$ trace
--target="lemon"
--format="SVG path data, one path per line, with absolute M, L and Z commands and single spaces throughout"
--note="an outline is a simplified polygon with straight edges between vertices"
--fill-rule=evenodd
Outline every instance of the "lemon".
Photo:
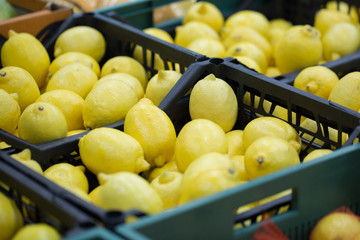
M 151 182 L 150 184 L 156 191 L 160 197 L 162 201 L 164 209 L 165 209 L 177 206 L 180 198 L 180 188 L 183 174 L 179 172 L 175 171 L 164 171 Z
M 359 27 L 347 22 L 341 22 L 333 25 L 325 32 L 322 38 L 323 50 L 324 59 L 328 61 L 335 60 L 337 59 L 355 52 L 359 49 L 360 43 L 360 31 Z
M 61 185 L 62 184 L 66 184 L 70 186 L 73 186 L 78 187 L 86 193 L 88 193 L 89 187 L 88 181 L 86 177 L 84 172 L 85 170 L 83 166 L 74 166 L 68 163 L 58 163 L 51 166 L 47 169 L 44 172 L 44 176 L 52 181 Z
M 236 12 L 229 16 L 226 20 L 224 24 L 225 28 L 232 28 L 240 26 L 245 26 L 250 27 L 262 34 L 263 36 L 267 38 L 268 36 L 268 32 L 270 25 L 269 21 L 265 15 L 260 12 L 252 10 L 243 10 Z
M 312 230 L 310 235 L 309 240 L 325 240 L 338 238 L 339 239 L 352 239 L 359 234 L 360 230 L 360 223 L 357 217 L 351 214 L 343 212 L 333 212 L 326 215 L 320 219 Z
M 96 205 L 100 204 L 99 203 L 98 198 L 98 194 L 99 190 L 101 187 L 101 185 L 100 185 L 96 187 L 88 194 L 88 196 L 90 199 L 91 203 L 95 204 Z
M 75 26 L 70 28 L 69 28 L 63 32 L 59 35 L 55 42 L 54 50 L 54 54 L 55 58 L 67 52 L 77 51 L 92 56 L 98 63 L 102 59 L 105 53 L 106 49 L 106 42 L 101 32 L 94 28 L 89 26 Z
M 219 32 L 223 26 L 224 22 L 224 18 L 222 13 L 218 7 L 212 3 L 208 2 L 196 2 L 189 7 L 185 13 L 183 19 L 182 24 L 185 24 L 192 21 L 200 21 L 206 23 L 216 31 Z
M 60 90 L 55 90 L 41 94 L 39 98 L 35 102 L 46 102 L 51 103 L 61 109 L 64 114 L 67 121 L 68 131 L 81 129 L 84 128 L 84 124 L 82 114 L 83 106 L 85 101 L 80 95 L 72 91 L 63 89 L 58 89 Z
M 176 134 L 174 126 L 172 122 L 165 112 L 156 106 L 148 98 L 143 98 L 131 108 L 125 118 L 124 127 L 124 132 L 135 138 L 141 145 L 144 151 L 145 160 L 149 162 L 151 166 L 161 167 L 173 157 L 176 139 Z
M 10 147 L 12 146 L 3 141 L 1 141 L 0 144 L 0 149 L 5 149 Z
M 273 51 L 272 46 L 268 39 L 252 28 L 247 26 L 242 26 L 240 25 L 230 29 L 226 28 L 222 31 L 221 36 L 222 41 L 224 45 L 227 49 L 231 48 L 232 45 L 241 42 L 249 42 L 254 44 L 260 48 L 264 53 L 268 62 L 270 62 L 271 57 Z
M 72 183 L 70 183 L 62 181 L 60 182 L 61 181 L 57 182 L 61 187 L 65 188 L 65 189 L 81 199 L 87 202 L 92 202 L 92 200 L 87 192 L 86 192 L 81 188 L 78 186 L 72 185 Z
M 275 77 L 281 75 L 281 73 L 277 67 L 273 66 L 269 66 L 264 73 L 264 75 L 268 76 L 269 77 Z
M 39 40 L 31 34 L 23 32 L 24 33 L 17 33 L 10 29 L 8 39 L 3 45 L 1 49 L 1 62 L 3 67 L 11 66 L 15 66 L 20 67 L 28 71 L 32 75 L 36 82 L 39 88 L 45 83 L 50 63 L 50 59 L 48 54 L 45 48 Z
M 204 78 L 198 81 L 194 86 L 190 94 L 189 106 L 189 110 L 190 114 L 192 120 L 197 119 L 207 119 L 212 121 L 219 125 L 222 129 L 226 132 L 230 131 L 234 126 L 237 119 L 238 111 L 238 105 L 236 96 L 234 91 L 228 83 L 222 79 L 216 77 L 211 73 Z
M 81 52 L 67 52 L 57 57 L 50 63 L 48 76 L 49 80 L 58 70 L 67 65 L 71 63 L 79 63 L 83 64 L 93 70 L 95 74 L 96 74 L 98 78 L 100 75 L 100 66 L 98 62 L 91 56 L 87 54 L 85 54 Z
M 328 99 L 329 95 L 336 84 L 338 83 L 339 79 L 335 72 L 328 68 L 323 66 L 311 66 L 303 69 L 296 77 L 294 81 L 294 87 L 313 94 L 323 98 Z
M 104 77 L 100 78 L 96 85 L 102 83 L 106 81 L 109 81 L 114 79 L 118 81 L 121 81 L 127 84 L 134 90 L 136 94 L 138 99 L 141 99 L 144 95 L 144 89 L 142 85 L 139 80 L 135 77 L 127 73 L 114 73 L 106 75 Z
M 43 175 L 43 171 L 41 166 L 40 165 L 37 161 L 31 159 L 31 153 L 30 149 L 27 149 L 27 148 L 17 153 L 11 154 L 10 157 L 11 157 L 23 164 L 35 171 L 42 175 Z
M 322 35 L 325 34 L 328 29 L 333 25 L 340 22 L 346 22 L 351 23 L 351 17 L 347 13 L 340 11 L 336 9 L 323 8 L 319 10 L 315 16 L 314 21 L 314 27 L 319 30 Z
M 70 136 L 85 132 L 87 131 L 84 129 L 77 129 L 75 130 L 68 131 L 67 136 Z
M 238 178 L 238 174 L 233 166 L 232 162 L 228 155 L 215 152 L 211 152 L 201 156 L 193 161 L 184 172 L 182 181 L 181 186 L 181 193 L 180 197 L 179 204 L 181 204 L 203 197 L 216 193 L 235 186 L 241 183 Z
M 180 131 L 176 140 L 175 149 L 175 160 L 179 171 L 183 173 L 192 161 L 206 153 L 213 152 L 217 152 L 221 153 L 226 154 L 228 150 L 227 141 L 225 133 L 221 127 L 217 124 L 209 120 L 205 119 L 195 119 L 185 124 Z
M 147 180 L 150 182 L 152 182 L 155 178 L 163 173 L 163 172 L 168 171 L 178 171 L 178 170 L 175 159 L 173 157 L 173 159 L 166 163 L 161 167 L 159 167 L 153 168 L 147 177 Z
M 13 93 L 18 93 L 18 103 L 20 107 L 21 111 L 22 111 L 29 105 L 34 102 L 40 95 L 40 91 L 36 82 L 32 76 L 28 71 L 24 69 L 19 67 L 10 66 L 0 69 L 0 88 L 4 90 L 10 94 Z
M 134 173 L 128 172 L 120 172 L 115 174 L 102 184 L 97 191 L 97 201 L 99 206 L 107 210 L 116 210 L 125 211 L 133 209 L 137 209 L 145 213 L 149 214 L 153 214 L 161 212 L 163 208 L 162 200 L 158 194 L 151 186 L 146 180 Z
M 321 34 L 317 29 L 309 25 L 294 25 L 286 31 L 284 35 L 278 40 L 276 45 L 274 49 L 274 57 L 275 63 L 281 73 L 286 73 L 294 71 L 310 66 L 318 64 L 322 58 L 323 50 L 322 43 L 320 38 Z
M 226 133 L 226 136 L 228 144 L 228 153 L 230 156 L 237 155 L 242 155 L 245 153 L 245 149 L 243 143 L 243 130 L 233 130 Z
M 80 139 L 78 144 L 80 156 L 84 164 L 89 170 L 95 174 L 100 172 L 107 173 L 112 173 L 120 171 L 127 171 L 137 173 L 147 170 L 150 166 L 144 159 L 144 152 L 139 142 L 134 138 L 120 130 L 102 127 L 104 128 L 98 128 L 91 131 Z
M 278 40 L 292 25 L 292 23 L 282 18 L 274 18 L 276 19 L 271 19 L 269 22 L 269 27 L 268 34 L 269 34 L 268 38 L 273 47 L 275 47 Z
M 96 74 L 88 67 L 80 63 L 71 63 L 58 70 L 54 75 L 50 78 L 46 88 L 46 92 L 54 90 L 63 89 L 73 91 L 78 94 L 85 99 L 88 94 L 98 80 Z
M 340 79 L 331 92 L 329 96 L 328 100 L 332 101 L 341 105 L 349 108 L 355 111 L 358 111 L 360 107 L 360 72 L 356 71 L 347 74 L 341 78 Z
M 233 44 L 230 48 L 227 49 L 226 55 L 234 57 L 239 56 L 246 56 L 251 58 L 255 61 L 256 61 L 260 68 L 261 68 L 261 72 L 265 72 L 268 66 L 268 65 L 265 53 L 256 45 L 254 43 L 248 42 L 241 42 Z
M 14 236 L 12 239 L 13 240 L 29 239 L 33 240 L 37 239 L 38 240 L 60 240 L 61 236 L 59 232 L 52 226 L 45 223 L 34 223 L 32 224 L 26 225 L 19 230 Z
M 50 103 L 44 102 L 35 102 L 27 107 L 20 116 L 18 124 L 18 131 L 19 137 L 27 141 L 35 144 L 61 138 L 66 137 L 67 133 L 67 122 L 64 113 L 56 106 Z
M 259 73 L 263 73 L 263 71 L 260 66 L 255 60 L 250 57 L 246 56 L 234 56 L 238 61 L 247 67 L 253 70 L 254 70 Z
M 140 62 L 133 58 L 126 56 L 117 56 L 112 58 L 111 58 L 105 62 L 101 69 L 100 78 L 101 78 L 111 73 L 116 73 L 120 72 L 123 73 L 127 73 L 137 78 L 140 82 L 144 89 L 145 89 L 148 81 L 145 68 L 140 64 Z
M 201 37 L 205 37 L 217 40 L 221 39 L 220 38 L 219 34 L 211 27 L 205 23 L 204 23 L 200 21 L 191 21 L 189 22 L 184 24 L 176 27 L 175 30 L 175 34 L 174 43 L 183 47 L 187 47 L 190 43 L 196 39 Z
M 11 239 L 14 234 L 23 226 L 23 219 L 21 214 L 14 201 L 10 198 L 5 195 L 1 192 L 0 193 L 0 212 L 1 210 L 0 227 L 1 231 L 0 232 L 0 239 Z
M 245 156 L 243 155 L 232 155 L 231 157 L 230 155 L 230 160 L 231 160 L 235 169 L 238 173 L 238 177 L 240 181 L 244 182 L 249 180 L 245 167 Z
M 225 47 L 221 41 L 219 40 L 206 37 L 199 37 L 187 45 L 186 48 L 190 50 L 206 56 L 212 58 L 222 58 L 226 57 L 226 52 Z
M 357 23 L 359 20 L 359 14 L 357 11 L 356 7 L 352 5 L 351 7 L 350 5 L 350 11 L 349 9 L 349 5 L 347 2 L 341 1 L 330 1 L 326 3 L 326 7 L 327 9 L 336 10 L 350 15 L 350 17 L 353 23 Z
M 304 157 L 303 162 L 306 162 L 317 158 L 333 152 L 331 149 L 316 149 L 312 151 Z
M 145 93 L 146 98 L 150 99 L 153 103 L 154 105 L 158 106 L 161 102 L 166 96 L 181 77 L 182 75 L 183 74 L 176 72 L 178 71 L 170 70 L 159 70 L 158 73 L 153 76 L 149 81 L 146 88 Z
M 300 163 L 300 159 L 298 153 L 294 147 L 287 141 L 282 138 L 275 136 L 265 136 L 257 139 L 248 147 L 245 153 L 244 158 L 246 172 L 249 179 L 254 179 L 271 173 L 280 170 Z
M 154 27 L 151 27 L 143 29 L 143 32 L 152 36 L 154 36 L 164 41 L 171 43 L 175 42 L 174 41 L 171 35 L 166 31 L 160 28 Z
M 301 140 L 298 133 L 296 131 L 290 124 L 282 120 L 275 117 L 269 117 L 259 117 L 250 121 L 245 127 L 243 131 L 243 141 L 245 149 L 249 148 L 255 140 L 264 136 L 274 136 L 279 137 L 289 142 L 293 146 L 295 150 L 299 153 L 301 149 Z
M 12 133 L 15 131 L 21 112 L 17 99 L 18 99 L 18 94 L 14 93 L 10 94 L 8 93 L 4 90 L 0 88 L 0 128 L 7 132 Z
M 121 81 L 112 80 L 110 81 L 106 81 L 98 85 L 92 89 L 86 97 L 83 109 L 83 116 L 84 124 L 85 128 L 89 128 L 93 129 L 99 127 L 108 125 L 119 121 L 124 120 L 127 113 L 138 101 L 137 96 L 133 88 L 127 84 Z

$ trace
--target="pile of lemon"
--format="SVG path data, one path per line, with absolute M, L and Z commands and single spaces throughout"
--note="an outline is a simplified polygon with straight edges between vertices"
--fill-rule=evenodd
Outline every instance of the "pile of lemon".
M 234 13 L 225 19 L 218 7 L 209 2 L 203 1 L 192 5 L 185 14 L 181 25 L 175 28 L 174 43 L 210 57 L 234 57 L 247 66 L 267 76 L 274 76 L 290 72 L 314 65 L 337 59 L 357 51 L 360 45 L 359 15 L 355 7 L 350 7 L 346 2 L 329 1 L 324 8 L 320 9 L 314 17 L 314 25 L 295 25 L 283 18 L 269 19 L 260 12 L 252 10 L 242 10 Z

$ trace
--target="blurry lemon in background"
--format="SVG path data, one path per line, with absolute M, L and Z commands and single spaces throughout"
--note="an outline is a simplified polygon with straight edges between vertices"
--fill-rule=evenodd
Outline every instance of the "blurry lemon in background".
M 19 230 L 14 236 L 12 239 L 15 240 L 27 239 L 48 240 L 60 240 L 61 236 L 59 232 L 52 226 L 44 223 L 34 223 L 32 224 L 26 225 Z
M 193 51 L 211 58 L 222 58 L 226 57 L 226 52 L 225 47 L 221 41 L 219 40 L 214 39 L 205 37 L 200 37 L 191 42 L 185 47 L 188 49 Z
M 42 167 L 40 165 L 37 161 L 31 159 L 31 153 L 30 149 L 25 149 L 17 153 L 11 154 L 10 156 L 28 167 L 42 175 L 43 173 Z
M 248 181 L 249 179 L 246 172 L 245 165 L 245 156 L 243 155 L 232 155 L 231 157 L 230 155 L 230 160 L 231 160 L 233 164 L 235 169 L 238 173 L 238 177 L 240 181 Z
M 238 155 L 242 155 L 245 153 L 245 149 L 243 143 L 243 137 L 242 139 L 243 134 L 243 130 L 233 130 L 226 133 L 226 136 L 228 144 L 228 154 L 231 156 Z
M 174 85 L 175 85 L 182 75 L 182 74 L 177 72 L 173 70 L 159 70 L 157 74 L 156 74 L 150 79 L 146 88 L 145 94 L 146 98 L 150 99 L 153 103 L 154 105 L 158 106 L 170 91 Z
M 197 82 L 194 86 L 190 94 L 189 106 L 189 110 L 190 114 L 192 120 L 197 119 L 207 119 L 212 121 L 217 124 L 226 132 L 230 131 L 233 127 L 237 119 L 238 111 L 238 105 L 236 96 L 234 91 L 228 83 L 222 79 L 216 78 L 214 74 L 210 74 Z
M 67 133 L 67 122 L 64 113 L 56 106 L 50 103 L 44 102 L 35 102 L 27 107 L 22 113 L 19 119 L 18 127 L 18 131 L 19 137 L 29 142 L 34 143 L 39 143 L 66 137 Z
M 0 69 L 0 88 L 4 90 L 10 94 L 13 93 L 18 93 L 18 103 L 22 111 L 29 105 L 34 102 L 40 95 L 40 91 L 36 82 L 32 76 L 28 71 L 24 69 L 19 67 L 10 66 Z
M 321 34 L 321 35 L 325 34 L 330 27 L 335 24 L 341 22 L 346 22 L 351 23 L 351 19 L 349 14 L 335 9 L 333 9 L 323 8 L 319 10 L 315 16 L 314 21 L 314 26 Z
M 101 78 L 111 73 L 127 73 L 135 77 L 139 80 L 145 90 L 148 81 L 145 69 L 137 60 L 131 57 L 125 56 L 117 56 L 112 58 L 111 58 L 105 62 L 101 69 L 101 73 L 100 76 Z
M 350 17 L 353 22 L 354 23 L 358 23 L 359 19 L 359 13 L 356 8 L 355 6 L 351 5 L 349 11 L 349 5 L 347 2 L 341 1 L 330 1 L 326 3 L 326 7 L 327 9 L 336 10 L 350 15 Z
M 185 13 L 184 15 L 182 24 L 185 24 L 191 21 L 200 21 L 206 23 L 216 31 L 219 32 L 220 30 L 223 26 L 224 22 L 224 18 L 222 13 L 217 6 L 212 3 L 208 2 L 197 2 L 192 5 L 189 8 Z
M 318 158 L 327 154 L 329 154 L 333 152 L 332 150 L 328 149 L 316 149 L 312 151 L 304 157 L 303 162 L 305 162 Z
M 84 164 L 92 173 L 97 174 L 100 172 L 107 173 L 112 173 L 120 171 L 127 171 L 136 173 L 136 174 L 149 169 L 150 165 L 144 160 L 144 153 L 140 144 L 136 139 L 125 133 L 119 130 L 110 128 L 99 128 L 91 131 L 79 140 L 79 153 Z
M 150 182 L 155 179 L 155 178 L 163 173 L 163 172 L 168 171 L 178 171 L 178 169 L 175 160 L 173 156 L 172 160 L 171 160 L 163 165 L 162 167 L 158 167 L 151 169 L 149 175 L 147 176 L 147 180 Z
M 36 82 L 39 88 L 42 87 L 46 80 L 50 63 L 50 59 L 46 49 L 38 39 L 34 36 L 28 33 L 17 33 L 10 29 L 8 39 L 3 45 L 1 49 L 1 62 L 3 67 L 11 66 L 15 66 L 20 67 L 28 71 L 32 75 Z
M 174 151 L 176 139 L 176 134 L 174 126 L 172 122 L 165 112 L 156 106 L 148 98 L 143 98 L 129 110 L 125 118 L 124 127 L 124 132 L 135 138 L 141 145 L 144 151 L 145 160 L 149 162 L 152 167 L 161 167 L 167 162 L 171 160 L 174 154 Z
M 92 27 L 86 26 L 76 26 L 69 28 L 60 34 L 55 42 L 54 50 L 54 54 L 55 58 L 66 52 L 78 51 L 91 56 L 98 62 L 102 59 L 105 53 L 106 47 L 106 42 L 104 37 L 101 32 L 96 29 Z
M 234 56 L 238 61 L 247 67 L 253 70 L 254 70 L 259 73 L 263 73 L 263 71 L 260 66 L 255 60 L 250 57 L 246 56 Z
M 54 90 L 63 89 L 73 91 L 78 94 L 85 99 L 88 94 L 98 79 L 95 73 L 88 67 L 80 63 L 71 63 L 58 70 L 50 79 L 48 83 L 46 88 L 46 92 Z
M 85 101 L 81 96 L 74 92 L 69 90 L 59 89 L 61 90 L 55 90 L 48 92 L 43 93 L 36 101 L 39 102 L 46 102 L 51 103 L 60 108 L 64 114 L 67 121 L 68 131 L 81 129 L 84 128 L 84 124 L 82 114 L 83 106 Z
M 21 112 L 17 99 L 18 99 L 18 94 L 14 93 L 10 94 L 8 93 L 4 90 L 0 88 L 0 128 L 5 131 L 12 133 L 14 132 L 17 126 L 18 122 Z
M 166 31 L 160 28 L 154 27 L 150 27 L 143 30 L 146 34 L 147 34 L 151 35 L 160 39 L 167 42 L 171 43 L 175 42 L 174 41 L 171 35 Z
M 313 94 L 323 98 L 328 99 L 330 93 L 336 84 L 338 83 L 339 79 L 335 72 L 328 68 L 323 66 L 310 66 L 312 67 L 307 67 L 301 71 L 296 77 L 294 81 L 294 87 Z
M 21 213 L 17 207 L 15 202 L 10 198 L 1 192 L 0 193 L 0 208 L 1 214 L 0 223 L 0 227 L 3 231 L 0 231 L 0 238 L 3 239 L 11 239 L 14 235 L 23 225 L 23 219 Z
M 195 119 L 185 124 L 179 133 L 176 141 L 175 148 L 175 160 L 178 168 L 180 172 L 184 172 L 189 165 L 193 161 L 197 158 L 206 153 L 213 152 L 218 152 L 224 154 L 228 152 L 227 140 L 225 134 L 225 133 L 221 127 L 215 123 L 209 120 L 205 119 Z

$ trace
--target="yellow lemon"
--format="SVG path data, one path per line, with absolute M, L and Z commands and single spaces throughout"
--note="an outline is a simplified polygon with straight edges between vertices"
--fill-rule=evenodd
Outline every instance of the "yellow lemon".
M 187 47 L 190 43 L 196 39 L 201 37 L 205 37 L 217 40 L 221 39 L 220 38 L 219 34 L 211 27 L 205 23 L 204 23 L 200 21 L 191 21 L 189 22 L 184 24 L 176 27 L 175 30 L 175 36 L 174 40 L 175 44 L 179 45 L 183 47 Z
M 238 177 L 240 181 L 248 181 L 249 179 L 247 175 L 247 173 L 245 167 L 245 156 L 243 155 L 232 155 L 231 157 L 230 155 L 230 160 L 231 160 L 235 169 L 238 173 Z
M 328 99 L 329 100 L 356 111 L 360 108 L 360 72 L 356 71 L 349 73 L 342 77 L 334 87 L 331 92 Z
M 26 225 L 19 230 L 13 237 L 12 239 L 15 240 L 27 239 L 48 240 L 60 240 L 61 236 L 59 232 L 52 226 L 45 223 L 34 223 L 32 224 Z
M 43 173 L 42 167 L 40 165 L 37 161 L 31 159 L 31 153 L 30 149 L 25 149 L 17 153 L 11 154 L 10 156 L 21 163 L 32 169 L 42 175 Z
M 356 7 L 352 5 L 350 7 L 350 11 L 349 9 L 349 5 L 347 2 L 341 1 L 330 1 L 326 3 L 326 7 L 327 9 L 336 10 L 350 15 L 351 20 L 355 23 L 357 23 L 359 20 L 359 14 L 357 11 Z
M 100 185 L 96 187 L 88 194 L 88 198 L 89 197 L 91 202 L 96 205 L 100 204 L 98 202 L 98 194 L 99 190 L 101 187 L 101 185 Z
M 166 31 L 160 28 L 154 27 L 150 27 L 142 30 L 144 31 L 142 32 L 146 32 L 145 33 L 156 37 L 164 41 L 171 43 L 175 42 L 174 41 L 171 35 Z
M 153 214 L 161 212 L 163 210 L 163 206 L 162 201 L 159 195 L 151 186 L 147 181 L 138 175 L 134 173 L 128 172 L 120 172 L 115 174 L 102 184 L 97 191 L 97 202 L 99 206 L 107 210 L 116 210 L 125 211 L 133 209 L 137 209 L 147 214 Z
M 140 82 L 144 89 L 145 89 L 148 81 L 145 69 L 138 61 L 133 58 L 126 56 L 118 56 L 111 58 L 105 62 L 101 69 L 100 78 L 101 78 L 111 73 L 116 73 L 120 72 L 123 73 L 127 73 L 137 78 Z
M 108 81 L 112 80 L 121 81 L 127 84 L 134 90 L 136 94 L 138 99 L 141 99 L 144 95 L 144 89 L 142 85 L 138 79 L 131 75 L 127 73 L 114 73 L 106 75 L 104 77 L 100 78 L 98 82 L 95 85 Z
M 229 48 L 227 50 L 226 55 L 234 57 L 239 56 L 246 56 L 251 58 L 256 61 L 261 69 L 260 73 L 261 72 L 265 72 L 268 66 L 266 56 L 262 50 L 256 45 L 254 43 L 248 42 L 240 42 L 234 44 Z
M 270 26 L 270 25 L 269 21 L 265 15 L 260 12 L 252 10 L 243 10 L 236 12 L 229 16 L 226 20 L 224 24 L 225 28 L 233 28 L 239 26 L 246 26 L 250 27 L 254 29 L 260 33 L 265 37 L 267 38 L 268 36 L 268 30 Z
M 225 28 L 222 33 L 221 36 L 222 42 L 228 50 L 231 46 L 240 42 L 249 42 L 254 44 L 260 48 L 264 53 L 268 62 L 270 62 L 271 57 L 273 51 L 272 46 L 268 39 L 252 28 L 247 26 L 242 26 L 240 25 L 233 28 Z
M 158 73 L 153 76 L 149 81 L 146 88 L 145 93 L 146 98 L 150 99 L 153 103 L 154 105 L 158 106 L 170 91 L 174 85 L 175 85 L 182 75 L 182 74 L 177 72 L 173 70 L 159 70 Z
M 153 168 L 147 177 L 147 180 L 150 182 L 152 182 L 155 178 L 163 173 L 163 172 L 168 171 L 178 171 L 177 164 L 176 166 L 176 162 L 173 157 L 173 159 L 172 160 L 166 163 L 161 167 L 159 167 Z
M 112 173 L 120 171 L 127 171 L 137 173 L 147 170 L 150 166 L 144 159 L 144 152 L 139 142 L 134 138 L 120 130 L 102 127 L 91 131 L 79 140 L 79 153 L 84 164 L 89 170 L 95 174 L 100 172 L 107 173 Z
M 206 37 L 200 37 L 189 43 L 186 47 L 188 49 L 193 51 L 211 58 L 222 58 L 226 57 L 226 52 L 225 47 L 221 41 L 219 40 L 214 39 Z
M 209 152 L 218 152 L 224 154 L 228 152 L 227 140 L 224 132 L 222 128 L 217 124 L 209 120 L 205 119 L 195 119 L 185 124 L 179 133 L 176 141 L 175 148 L 175 160 L 178 168 L 180 172 L 184 172 L 191 162 L 202 155 Z
M 317 223 L 312 230 L 310 235 L 309 240 L 316 240 L 341 239 L 352 239 L 359 234 L 360 230 L 360 223 L 357 217 L 351 214 L 343 212 L 335 212 L 328 214 L 321 218 Z
M 324 59 L 328 61 L 335 60 L 337 59 L 355 52 L 359 49 L 360 43 L 360 31 L 359 27 L 347 22 L 341 22 L 333 25 L 325 32 L 322 38 L 323 50 Z
M 300 72 L 296 77 L 294 81 L 294 87 L 313 94 L 323 98 L 328 99 L 329 95 L 336 84 L 338 83 L 339 79 L 335 72 L 328 68 L 323 66 L 310 66 L 312 67 L 307 67 L 300 71 Z
M 149 162 L 151 166 L 161 167 L 173 157 L 176 139 L 176 134 L 174 126 L 172 122 L 165 112 L 156 106 L 148 98 L 143 98 L 129 110 L 125 118 L 124 127 L 124 132 L 135 138 L 141 145 L 144 151 L 145 160 Z
M 56 106 L 50 103 L 44 102 L 35 102 L 27 107 L 20 116 L 18 126 L 18 131 L 19 137 L 27 141 L 35 144 L 61 138 L 66 137 L 67 133 L 67 122 L 64 113 Z
M 274 18 L 276 19 L 271 19 L 269 23 L 270 23 L 269 30 L 268 29 L 269 33 L 268 39 L 274 49 L 278 40 L 292 25 L 292 23 L 282 18 Z
M 102 59 L 105 53 L 106 49 L 106 42 L 104 37 L 101 32 L 94 28 L 89 26 L 75 26 L 66 30 L 59 35 L 55 42 L 54 51 L 54 56 L 57 57 L 64 53 L 69 52 L 76 51 L 84 53 L 91 56 L 98 62 Z
M 13 93 L 18 93 L 18 103 L 22 111 L 29 105 L 34 102 L 40 95 L 40 91 L 36 82 L 32 76 L 28 71 L 24 69 L 19 67 L 10 66 L 0 69 L 0 88 L 4 90 L 10 94 Z
M 21 110 L 18 103 L 18 94 L 14 93 L 10 94 L 8 93 L 4 90 L 0 88 L 0 128 L 7 132 L 12 133 L 14 132 L 17 126 L 18 122 L 21 112 Z
M 88 94 L 98 80 L 96 74 L 88 67 L 80 63 L 71 63 L 58 70 L 54 75 L 50 78 L 46 88 L 46 92 L 54 90 L 63 89 L 73 91 L 78 94 L 85 99 Z
M 322 35 L 325 34 L 329 27 L 337 23 L 342 22 L 346 22 L 351 23 L 351 20 L 350 15 L 344 12 L 335 9 L 321 8 L 316 14 L 314 20 L 314 27 L 319 30 Z
M 45 83 L 50 63 L 50 59 L 48 54 L 45 48 L 39 40 L 34 36 L 28 33 L 17 33 L 10 29 L 8 39 L 3 45 L 1 49 L 1 62 L 4 67 L 11 66 L 15 66 L 20 67 L 28 71 L 32 75 L 36 82 L 39 88 Z
M 183 174 L 179 172 L 175 171 L 165 171 L 162 173 L 153 180 L 150 184 L 156 191 L 160 197 L 162 201 L 164 209 L 165 209 L 177 206 L 180 198 L 180 188 Z
M 52 181 L 61 185 L 63 184 L 71 186 L 75 186 L 78 187 L 86 193 L 88 193 L 89 187 L 88 181 L 86 177 L 84 172 L 85 170 L 83 166 L 74 166 L 68 163 L 58 163 L 51 166 L 47 169 L 44 172 L 44 176 Z
M 304 157 L 303 162 L 306 162 L 317 158 L 331 153 L 334 151 L 330 149 L 316 149 L 312 151 Z
M 127 113 L 138 101 L 137 96 L 133 88 L 132 88 L 127 84 L 121 81 L 112 80 L 110 81 L 106 81 L 98 85 L 92 89 L 86 97 L 83 109 L 83 118 L 85 127 L 93 129 L 99 127 L 108 125 L 119 121 L 124 120 Z
M 46 102 L 51 103 L 61 109 L 64 114 L 67 121 L 68 131 L 80 129 L 84 128 L 82 113 L 84 103 L 84 99 L 78 94 L 72 91 L 63 89 L 58 89 L 60 90 L 55 90 L 43 93 L 36 101 L 39 102 Z
M 281 75 L 281 73 L 277 67 L 273 66 L 269 66 L 264 73 L 264 75 L 268 76 L 269 77 L 275 77 Z
M 233 130 L 226 133 L 226 136 L 228 144 L 228 153 L 230 156 L 237 155 L 242 155 L 245 153 L 245 149 L 243 143 L 243 130 Z
M 253 142 L 251 144 L 247 149 L 244 156 L 245 168 L 249 179 L 254 179 L 288 167 L 295 165 L 300 163 L 300 159 L 298 153 L 294 147 L 287 141 L 282 138 L 275 136 L 265 136 L 257 139 Z
M 269 117 L 259 117 L 250 121 L 245 127 L 243 131 L 243 142 L 246 149 L 251 146 L 254 141 L 264 136 L 274 136 L 279 137 L 289 142 L 293 146 L 295 150 L 299 153 L 301 149 L 301 140 L 299 135 L 293 127 L 288 123 L 282 120 L 275 117 Z
M 323 52 L 322 43 L 320 37 L 320 32 L 315 28 L 309 25 L 294 25 L 286 31 L 284 35 L 278 40 L 276 45 L 274 49 L 274 57 L 275 63 L 281 73 L 286 73 L 294 71 L 310 66 L 318 64 L 322 57 Z
M 234 56 L 238 61 L 247 67 L 253 70 L 254 70 L 259 73 L 263 73 L 263 71 L 260 66 L 255 60 L 250 57 L 246 56 Z
M 87 202 L 92 202 L 92 200 L 89 195 L 89 194 L 79 187 L 71 184 L 72 183 L 62 182 L 57 182 L 60 186 L 64 188 L 71 193 L 83 200 Z
M 210 74 L 197 82 L 194 86 L 190 94 L 189 106 L 189 110 L 190 114 L 192 120 L 197 119 L 207 119 L 212 121 L 219 125 L 222 129 L 226 132 L 230 131 L 234 126 L 237 119 L 238 111 L 238 105 L 236 96 L 234 91 L 228 83 L 222 79 L 216 77 L 212 74 Z
M 70 64 L 71 63 L 79 63 L 83 64 L 93 70 L 95 74 L 96 74 L 98 78 L 100 75 L 100 67 L 98 62 L 91 56 L 87 54 L 85 54 L 81 52 L 77 52 L 73 51 L 75 52 L 67 52 L 57 57 L 50 63 L 48 77 L 49 79 L 60 69 L 66 65 Z
M 21 214 L 14 201 L 10 198 L 5 195 L 1 192 L 0 193 L 0 208 L 1 214 L 0 223 L 0 227 L 3 231 L 0 231 L 0 239 L 11 239 L 14 235 L 23 225 L 23 219 Z
M 232 162 L 228 155 L 215 152 L 210 152 L 199 157 L 194 160 L 188 167 L 184 172 L 182 181 L 181 186 L 181 193 L 179 203 L 181 204 L 206 196 L 216 193 L 235 186 L 241 183 L 238 178 L 238 174 L 233 166 Z

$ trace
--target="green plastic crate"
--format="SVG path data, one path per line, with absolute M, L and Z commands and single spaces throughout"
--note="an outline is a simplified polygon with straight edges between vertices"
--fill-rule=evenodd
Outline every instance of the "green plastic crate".
M 65 240 L 122 240 L 125 238 L 122 238 L 118 235 L 105 228 L 99 227 L 94 227 L 94 228 L 72 237 L 67 237 L 62 239 Z
M 290 211 L 271 217 L 272 221 L 291 239 L 308 239 L 309 234 L 317 221 L 323 216 L 341 206 L 347 206 L 356 214 L 360 214 L 360 190 L 358 170 L 360 166 L 360 144 L 346 147 L 313 161 L 294 166 L 254 180 L 243 185 L 189 203 L 171 211 L 152 216 L 143 217 L 136 222 L 128 225 L 119 226 L 116 230 L 120 235 L 128 239 L 251 239 L 259 223 L 235 231 L 233 221 L 235 211 L 238 207 L 288 189 L 293 189 Z

